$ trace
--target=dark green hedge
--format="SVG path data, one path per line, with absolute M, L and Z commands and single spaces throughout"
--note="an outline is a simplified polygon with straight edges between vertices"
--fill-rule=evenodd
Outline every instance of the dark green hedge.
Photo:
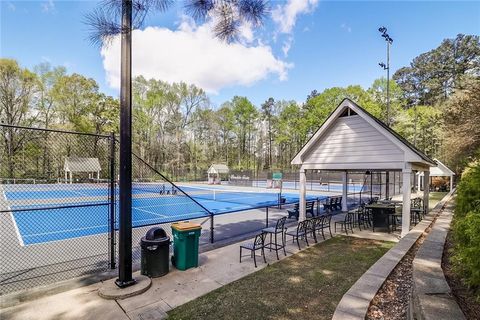
M 480 162 L 477 161 L 470 164 L 466 169 L 463 174 L 457 190 L 455 216 L 453 226 L 453 230 L 455 245 L 454 253 L 452 257 L 455 270 L 476 293 L 477 297 L 480 302 Z

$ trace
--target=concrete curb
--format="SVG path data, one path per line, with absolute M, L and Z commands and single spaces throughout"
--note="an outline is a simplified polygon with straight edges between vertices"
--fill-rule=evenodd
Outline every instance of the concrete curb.
M 442 319 L 466 319 L 462 312 L 451 293 L 451 289 L 446 281 L 441 265 L 445 241 L 449 229 L 453 214 L 450 206 L 448 206 L 439 217 L 417 253 L 413 261 L 413 310 L 415 319 L 424 320 L 433 319 L 437 320 Z
M 366 316 L 371 302 L 385 281 L 392 271 L 416 242 L 424 232 L 432 223 L 434 219 L 444 207 L 446 203 L 451 197 L 455 190 L 446 195 L 424 219 L 420 222 L 404 237 L 391 249 L 366 271 L 344 295 L 337 306 L 332 318 L 333 320 L 360 319 L 364 320 Z

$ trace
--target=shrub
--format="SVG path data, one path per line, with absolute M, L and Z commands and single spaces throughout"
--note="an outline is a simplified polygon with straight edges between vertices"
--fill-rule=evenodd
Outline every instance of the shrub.
M 453 226 L 453 231 L 455 246 L 455 250 L 453 254 L 452 261 L 456 272 L 476 293 L 477 297 L 480 301 L 480 162 L 477 161 L 469 165 L 462 176 L 461 182 L 458 186 L 456 201 L 455 218 Z

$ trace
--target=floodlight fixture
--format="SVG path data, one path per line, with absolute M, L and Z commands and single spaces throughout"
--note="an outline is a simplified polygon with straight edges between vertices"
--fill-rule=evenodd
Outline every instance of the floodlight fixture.
M 387 46 L 387 62 L 386 64 L 382 62 L 378 65 L 388 72 L 387 73 L 387 99 L 386 118 L 387 124 L 389 127 L 390 123 L 390 100 L 389 79 L 389 64 L 390 56 L 389 52 L 390 50 L 390 46 L 393 42 L 393 40 L 389 35 L 387 32 L 387 28 L 385 26 L 381 26 L 378 30 L 381 34 L 381 36 L 385 39 Z

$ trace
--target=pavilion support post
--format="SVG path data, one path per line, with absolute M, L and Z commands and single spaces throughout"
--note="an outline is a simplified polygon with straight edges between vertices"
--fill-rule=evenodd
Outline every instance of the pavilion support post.
M 453 189 L 453 175 L 450 175 L 450 193 Z
M 301 168 L 300 171 L 300 178 L 299 176 L 300 184 L 299 205 L 299 221 L 304 221 L 306 218 L 306 173 L 305 169 Z
M 402 228 L 401 237 L 405 236 L 409 232 L 410 224 L 411 197 L 411 172 L 412 174 L 411 166 L 408 162 L 405 167 L 402 171 L 403 179 L 403 197 L 402 220 Z
M 347 171 L 344 171 L 342 175 L 342 212 L 347 212 L 348 210 L 347 202 L 348 188 L 348 180 Z
M 385 197 L 387 200 L 390 196 L 390 175 L 389 171 L 386 171 L 385 188 Z
M 429 187 L 430 173 L 429 169 L 424 171 L 424 190 L 423 194 L 424 210 L 425 214 L 428 214 L 429 208 Z
M 421 179 L 420 171 L 417 175 L 417 179 L 418 191 L 422 190 L 422 186 Z

